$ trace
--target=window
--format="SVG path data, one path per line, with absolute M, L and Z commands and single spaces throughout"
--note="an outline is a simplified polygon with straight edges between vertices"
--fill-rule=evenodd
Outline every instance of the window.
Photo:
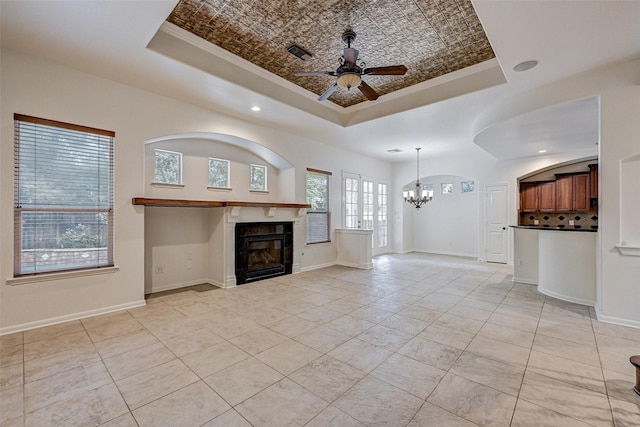
M 432 198 L 434 195 L 434 188 L 433 184 L 426 184 L 424 185 L 423 186 L 423 196 L 428 196 L 426 197 Z M 425 193 L 426 191 L 426 195 Z
M 387 222 L 388 210 L 388 189 L 386 184 L 378 184 L 378 247 L 386 247 L 388 243 L 388 226 Z
M 330 242 L 330 236 L 329 185 L 331 172 L 327 172 L 313 169 L 307 169 L 306 180 L 306 200 L 311 206 L 307 211 L 307 243 L 315 243 Z
M 154 149 L 155 163 L 154 183 L 175 184 L 177 185 L 182 184 L 182 153 L 158 149 Z
M 364 180 L 362 182 L 362 192 L 363 196 L 362 211 L 362 223 L 361 225 L 363 229 L 373 230 L 374 214 L 374 192 L 373 190 L 374 186 L 372 181 Z
M 360 224 L 359 203 L 359 189 L 360 183 L 358 178 L 349 177 L 345 177 L 345 228 L 359 228 Z
M 453 184 L 451 183 L 441 183 L 441 194 L 453 194 Z
M 461 192 L 464 193 L 469 193 L 474 192 L 475 187 L 474 185 L 474 181 L 464 181 L 462 182 L 461 183 Z
M 250 191 L 267 191 L 267 170 L 266 166 L 250 164 Z
M 14 207 L 14 276 L 101 267 L 113 266 L 113 182 L 114 132 L 102 130 L 15 114 Z
M 344 227 L 352 229 L 364 229 L 373 230 L 371 244 L 373 249 L 386 247 L 388 243 L 388 185 L 375 178 L 365 177 L 356 173 L 342 171 L 343 185 L 343 203 L 342 210 Z
M 229 178 L 230 170 L 230 162 L 227 160 L 217 159 L 213 158 L 209 158 L 209 172 L 208 185 L 209 187 L 224 188 L 229 188 L 230 186 Z

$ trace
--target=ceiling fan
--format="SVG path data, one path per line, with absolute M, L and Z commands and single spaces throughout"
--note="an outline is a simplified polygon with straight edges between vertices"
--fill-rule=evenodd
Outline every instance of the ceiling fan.
M 298 72 L 294 74 L 297 76 L 318 76 L 323 75 L 336 76 L 337 80 L 335 84 L 328 88 L 318 99 L 320 102 L 326 100 L 339 87 L 349 89 L 353 87 L 357 87 L 367 99 L 372 101 L 378 99 L 378 93 L 361 78 L 365 75 L 403 75 L 408 71 L 405 65 L 394 65 L 390 66 L 366 68 L 364 62 L 357 63 L 359 51 L 351 47 L 351 43 L 356 39 L 356 34 L 352 29 L 347 29 L 342 35 L 342 40 L 348 45 L 344 49 L 344 53 L 340 61 L 340 66 L 334 71 L 320 71 Z

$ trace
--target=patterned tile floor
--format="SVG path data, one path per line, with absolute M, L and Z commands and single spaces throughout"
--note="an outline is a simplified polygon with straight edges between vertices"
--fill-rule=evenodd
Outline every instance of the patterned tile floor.
M 315 426 L 640 426 L 640 397 L 631 391 L 636 377 L 628 357 L 640 353 L 640 330 L 596 322 L 593 308 L 561 302 L 537 293 L 535 286 L 511 283 L 510 267 L 444 256 L 412 254 L 378 256 L 371 271 L 332 267 L 241 286 L 233 289 L 191 290 L 150 297 L 147 306 L 1 337 L 0 425 L 7 426 Z

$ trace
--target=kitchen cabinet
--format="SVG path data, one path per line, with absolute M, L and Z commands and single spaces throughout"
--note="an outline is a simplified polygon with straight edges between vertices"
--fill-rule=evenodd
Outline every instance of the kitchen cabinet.
M 590 199 L 598 199 L 598 164 L 589 164 L 588 166 L 590 170 L 589 172 L 590 182 Z
M 551 181 L 549 182 L 542 182 L 538 183 L 539 210 L 541 212 L 556 212 L 556 191 L 555 182 Z
M 572 196 L 573 210 L 576 211 L 588 211 L 590 208 L 590 178 L 588 173 L 583 174 L 577 174 L 573 176 L 573 192 Z
M 556 175 L 555 187 L 556 195 L 556 212 L 588 211 L 590 207 L 590 177 L 589 173 L 579 173 L 577 174 L 560 174 Z
M 556 209 L 556 190 L 554 181 L 547 181 L 545 182 L 524 182 L 520 184 L 520 212 L 554 212 Z
M 539 198 L 537 186 L 537 183 L 531 182 L 520 183 L 520 210 L 523 212 L 535 212 L 538 210 L 539 202 Z

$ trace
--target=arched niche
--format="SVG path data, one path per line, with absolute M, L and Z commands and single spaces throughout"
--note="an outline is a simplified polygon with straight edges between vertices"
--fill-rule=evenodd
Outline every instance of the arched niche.
M 406 216 L 404 235 L 406 239 L 412 240 L 412 251 L 474 257 L 478 257 L 479 227 L 480 184 L 476 179 L 454 175 L 433 175 L 419 178 L 422 185 L 433 185 L 433 199 L 425 205 L 418 209 L 405 202 L 405 210 Z M 473 183 L 473 191 L 462 192 L 463 183 Z M 415 180 L 403 186 L 403 190 L 410 190 L 414 188 Z M 443 192 L 443 186 L 448 187 L 447 183 L 451 185 L 451 193 Z
M 235 200 L 250 201 L 295 202 L 295 168 L 287 159 L 271 149 L 251 140 L 233 135 L 208 132 L 192 132 L 163 136 L 145 141 L 145 197 L 193 199 Z M 183 186 L 158 186 L 153 184 L 154 165 L 153 152 L 154 148 L 159 148 L 183 153 Z M 207 162 L 209 157 L 231 160 L 231 190 L 207 189 Z M 249 191 L 248 178 L 249 164 L 264 164 L 268 170 L 268 192 L 261 194 Z

